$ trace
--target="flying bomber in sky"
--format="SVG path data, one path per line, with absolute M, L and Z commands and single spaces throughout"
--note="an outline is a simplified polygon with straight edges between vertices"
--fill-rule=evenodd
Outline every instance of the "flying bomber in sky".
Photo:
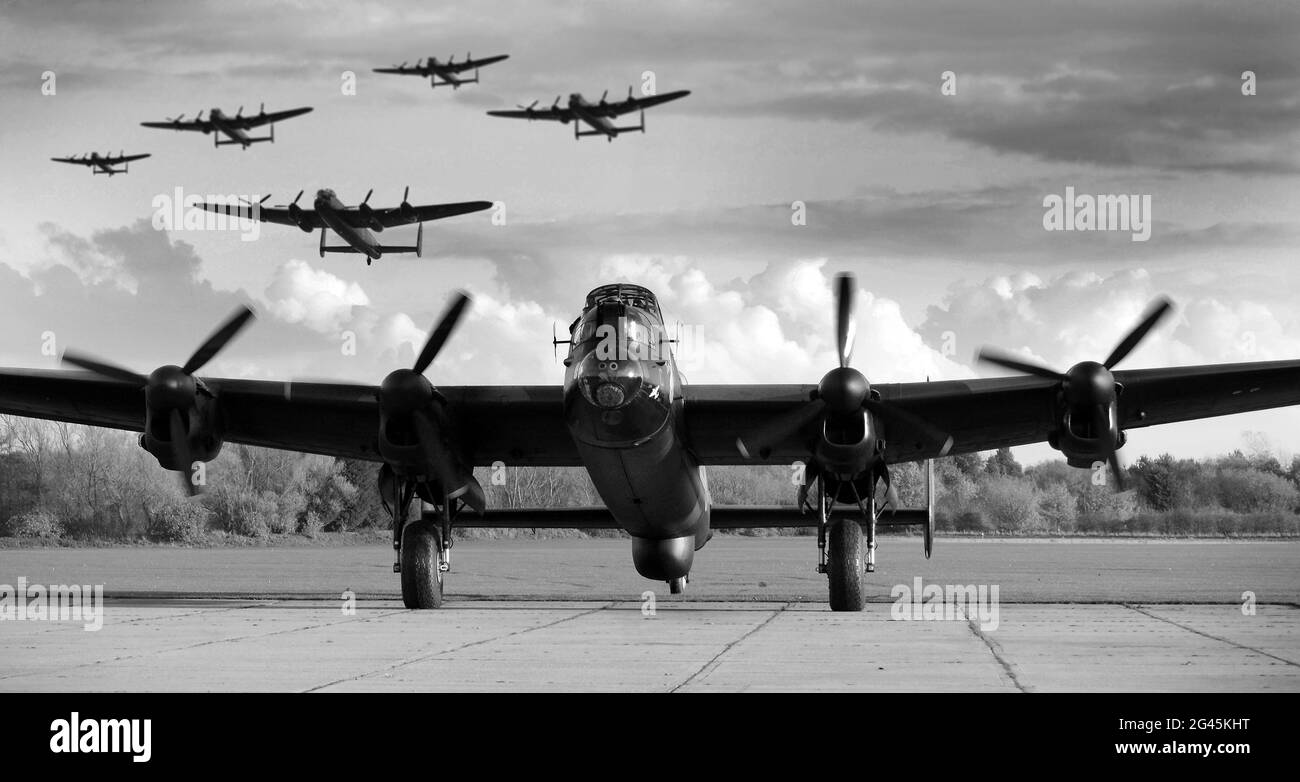
M 476 201 L 415 206 L 409 203 L 409 185 L 399 206 L 389 208 L 373 208 L 368 203 L 374 191 L 369 191 L 358 206 L 345 206 L 332 189 L 322 189 L 317 192 L 312 208 L 299 207 L 298 203 L 305 191 L 300 191 L 290 204 L 272 207 L 262 206 L 271 196 L 265 196 L 256 204 L 237 205 L 206 203 L 198 204 L 205 211 L 250 217 L 265 222 L 296 226 L 304 232 L 321 231 L 319 251 L 322 258 L 328 253 L 353 253 L 366 255 L 368 265 L 386 253 L 412 253 L 422 256 L 423 222 L 489 209 L 493 204 L 488 201 Z M 375 234 L 389 228 L 418 222 L 416 243 L 412 245 L 382 245 Z M 344 245 L 327 245 L 327 228 L 344 240 Z
M 574 123 L 574 138 L 603 135 L 611 142 L 621 133 L 639 131 L 645 133 L 645 109 L 690 95 L 690 90 L 680 90 L 659 95 L 634 97 L 629 85 L 627 99 L 611 103 L 607 101 L 608 91 L 594 104 L 578 93 L 571 94 L 566 106 L 560 106 L 560 95 L 549 108 L 536 108 L 538 100 L 526 106 L 518 106 L 517 110 L 494 110 L 486 112 L 491 116 L 532 120 L 544 120 L 557 121 L 563 124 Z M 640 110 L 639 125 L 617 127 L 612 121 L 616 117 Z M 581 130 L 582 125 L 589 126 L 593 130 Z
M 218 108 L 212 108 L 205 120 L 201 109 L 192 120 L 184 120 L 183 114 L 162 122 L 141 122 L 142 126 L 151 128 L 182 131 L 195 131 L 213 135 L 214 146 L 241 145 L 245 150 L 254 143 L 265 142 L 274 142 L 274 123 L 312 112 L 311 106 L 270 113 L 266 113 L 263 103 L 258 114 L 245 116 L 242 105 L 234 116 L 228 116 Z M 252 137 L 245 131 L 270 124 L 269 135 L 260 137 Z
M 140 445 L 169 470 L 215 458 L 224 441 L 378 462 L 378 491 L 393 522 L 394 567 L 408 608 L 440 608 L 455 527 L 621 529 L 631 536 L 632 562 L 640 575 L 684 591 L 695 556 L 719 528 L 805 527 L 817 529 L 817 571 L 826 575 L 832 610 L 862 611 L 866 595 L 865 573 L 874 568 L 877 526 L 919 526 L 925 555 L 931 553 L 934 524 L 933 482 L 925 509 L 898 509 L 890 485 L 891 465 L 1047 441 L 1076 464 L 1113 463 L 1130 429 L 1300 404 L 1300 360 L 1114 370 L 1170 309 L 1160 299 L 1102 363 L 1082 361 L 1063 374 L 987 351 L 985 358 L 1029 375 L 942 381 L 873 384 L 853 366 L 855 279 L 844 273 L 836 278 L 834 318 L 838 364 L 814 384 L 687 385 L 677 369 L 658 300 L 648 288 L 622 282 L 591 290 L 570 330 L 563 382 L 555 385 L 437 386 L 425 376 L 469 307 L 468 295 L 457 293 L 409 368 L 396 368 L 379 385 L 202 378 L 194 375 L 251 317 L 241 308 L 182 367 L 164 366 L 146 376 L 76 354 L 64 358 L 87 372 L 0 368 L 0 413 L 144 432 Z M 583 466 L 605 506 L 586 508 L 491 509 L 472 469 L 500 462 L 512 466 Z M 706 468 L 716 465 L 806 465 L 792 505 L 718 506 L 710 498 Z M 413 517 L 411 506 L 417 497 L 429 506 Z
M 107 155 L 102 156 L 94 152 L 84 155 L 76 155 L 64 158 L 51 158 L 52 161 L 86 166 L 90 168 L 92 174 L 105 174 L 109 176 L 128 173 L 130 162 L 150 157 L 148 153 L 126 156 L 123 149 L 117 156 Z M 119 165 L 123 167 L 119 169 L 115 167 Z
M 407 66 L 406 62 L 387 68 L 375 68 L 373 72 L 386 74 L 413 75 L 430 79 L 431 88 L 450 85 L 455 89 L 464 84 L 479 83 L 478 68 L 508 59 L 508 55 L 499 55 L 474 60 L 468 52 L 464 61 L 456 64 L 454 54 L 442 63 L 435 57 L 430 56 L 423 64 L 418 59 L 414 66 Z M 462 79 L 457 75 L 470 70 L 474 70 L 474 77 Z

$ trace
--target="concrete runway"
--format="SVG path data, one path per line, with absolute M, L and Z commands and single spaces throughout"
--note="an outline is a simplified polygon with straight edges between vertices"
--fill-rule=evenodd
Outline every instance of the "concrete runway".
M 825 608 L 825 579 L 812 572 L 816 546 L 810 538 L 717 538 L 700 554 L 688 596 L 671 596 L 633 573 L 626 540 L 466 541 L 456 551 L 444 610 L 403 611 L 385 547 L 20 549 L 0 550 L 0 584 L 104 583 L 108 597 L 102 630 L 89 632 L 73 621 L 0 621 L 0 691 L 439 691 L 443 690 L 754 691 L 1300 691 L 1300 543 L 991 541 L 940 540 L 933 561 L 922 560 L 916 539 L 884 539 L 880 570 L 870 577 L 873 602 L 861 614 L 835 614 Z M 892 618 L 890 590 L 919 576 L 928 584 L 999 585 L 998 627 L 982 630 L 978 617 L 906 622 Z M 337 596 L 346 588 L 360 595 L 354 614 L 345 614 Z M 1243 613 L 1240 596 L 1248 589 L 1256 594 L 1255 615 Z M 645 589 L 657 590 L 654 615 L 643 615 Z

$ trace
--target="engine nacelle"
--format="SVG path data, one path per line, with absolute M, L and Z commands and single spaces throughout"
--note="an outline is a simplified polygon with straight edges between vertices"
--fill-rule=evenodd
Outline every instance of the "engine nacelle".
M 377 232 L 382 232 L 384 227 L 375 214 L 373 209 L 364 203 L 358 206 L 358 213 L 363 224 L 367 227 Z
M 308 220 L 303 210 L 295 204 L 289 204 L 288 211 L 289 216 L 302 231 L 306 233 L 312 233 L 315 227 Z
M 218 456 L 224 443 L 216 417 L 215 405 L 205 404 L 181 413 L 190 456 L 194 462 L 210 462 Z M 146 408 L 145 428 L 139 439 L 139 445 L 153 456 L 164 469 L 178 471 L 189 471 L 193 465 L 175 464 L 175 450 L 172 446 L 169 419 L 171 410 Z
M 841 478 L 850 478 L 866 474 L 876 454 L 878 441 L 875 423 L 870 413 L 864 410 L 855 413 L 828 415 L 823 422 L 822 431 L 815 448 L 816 460 L 825 472 Z

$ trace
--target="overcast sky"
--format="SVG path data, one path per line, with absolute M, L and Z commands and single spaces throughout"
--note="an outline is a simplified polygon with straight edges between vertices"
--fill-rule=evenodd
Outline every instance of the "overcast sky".
M 205 371 L 215 375 L 330 378 L 371 383 L 410 360 L 453 289 L 468 288 L 476 306 L 430 374 L 435 383 L 560 383 L 550 343 L 553 322 L 562 334 L 591 286 L 625 279 L 657 290 L 667 319 L 692 335 L 682 364 L 692 383 L 815 382 L 833 365 L 830 277 L 853 270 L 860 285 L 856 363 L 874 383 L 978 376 L 972 355 L 987 342 L 1060 366 L 1104 357 L 1156 295 L 1169 294 L 1178 310 L 1122 367 L 1300 358 L 1300 75 L 1295 55 L 1300 9 L 1294 2 L 714 2 L 322 3 L 319 2 L 21 2 L 0 4 L 0 205 L 0 366 L 50 366 L 41 335 L 143 370 L 182 360 L 239 301 L 254 304 L 261 320 Z M 327 186 L 353 204 L 374 187 L 373 205 L 394 205 L 409 184 L 413 203 L 487 199 L 505 204 L 505 226 L 485 212 L 426 225 L 423 257 L 387 256 L 368 268 L 359 256 L 317 257 L 318 236 L 266 225 L 255 242 L 234 232 L 156 231 L 150 223 L 158 195 L 273 194 L 272 204 Z M 621 97 L 651 76 L 658 92 L 689 88 L 691 96 L 647 112 L 647 133 L 574 142 L 571 126 L 490 118 L 484 112 L 576 92 Z M 1244 431 L 1264 431 L 1279 452 L 1300 452 L 1300 413 L 1290 409 L 1136 432 L 1123 452 L 1202 456 L 1242 446 Z M 1150 195 L 1153 215 L 1150 240 L 1136 243 L 1129 232 L 1046 232 L 1042 199 L 1069 186 L 1079 193 Z M 275 144 L 214 149 L 210 136 L 145 129 L 140 122 L 213 109 L 254 111 L 264 101 L 268 111 L 313 105 L 315 112 L 277 126 Z M 421 79 L 371 74 L 371 67 L 467 52 L 511 57 L 482 71 L 482 84 L 433 90 Z M 51 156 L 123 150 L 154 155 L 112 179 L 48 161 Z M 355 357 L 339 350 L 344 331 L 358 336 Z M 400 227 L 382 238 L 407 244 L 415 229 Z M 806 204 L 806 225 L 791 224 L 793 202 Z M 1245 70 L 1255 73 L 1256 95 L 1241 94 Z M 1045 447 L 1021 449 L 1029 461 L 1055 454 Z M 943 95 L 944 71 L 955 76 L 956 95 Z

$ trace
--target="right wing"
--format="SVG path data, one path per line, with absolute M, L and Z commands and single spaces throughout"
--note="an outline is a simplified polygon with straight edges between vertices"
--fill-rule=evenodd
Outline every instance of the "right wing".
M 301 227 L 305 225 L 312 230 L 324 227 L 324 223 L 313 209 L 302 208 L 298 209 L 298 220 L 291 216 L 287 208 L 258 206 L 255 210 L 247 204 L 204 203 L 196 204 L 203 210 L 238 218 L 255 218 L 263 222 Z
M 546 120 L 566 122 L 573 121 L 574 115 L 568 108 L 556 106 L 542 109 L 495 110 L 489 111 L 486 113 L 491 116 L 532 120 Z
M 156 122 L 144 122 L 140 123 L 142 126 L 152 128 L 186 131 L 191 131 L 210 132 L 215 128 L 212 124 L 206 120 L 196 120 L 183 121 L 179 120 Z
M 377 449 L 379 418 L 376 386 L 345 383 L 314 383 L 212 378 L 202 378 L 219 405 L 224 437 L 227 442 L 381 462 Z M 558 386 L 472 386 L 438 387 L 445 400 L 451 440 L 461 448 L 466 464 L 489 465 L 499 461 L 512 466 L 574 466 L 582 464 L 564 421 L 562 387 Z M 80 371 L 0 369 L 0 413 L 141 432 L 145 413 L 145 393 L 135 385 Z

